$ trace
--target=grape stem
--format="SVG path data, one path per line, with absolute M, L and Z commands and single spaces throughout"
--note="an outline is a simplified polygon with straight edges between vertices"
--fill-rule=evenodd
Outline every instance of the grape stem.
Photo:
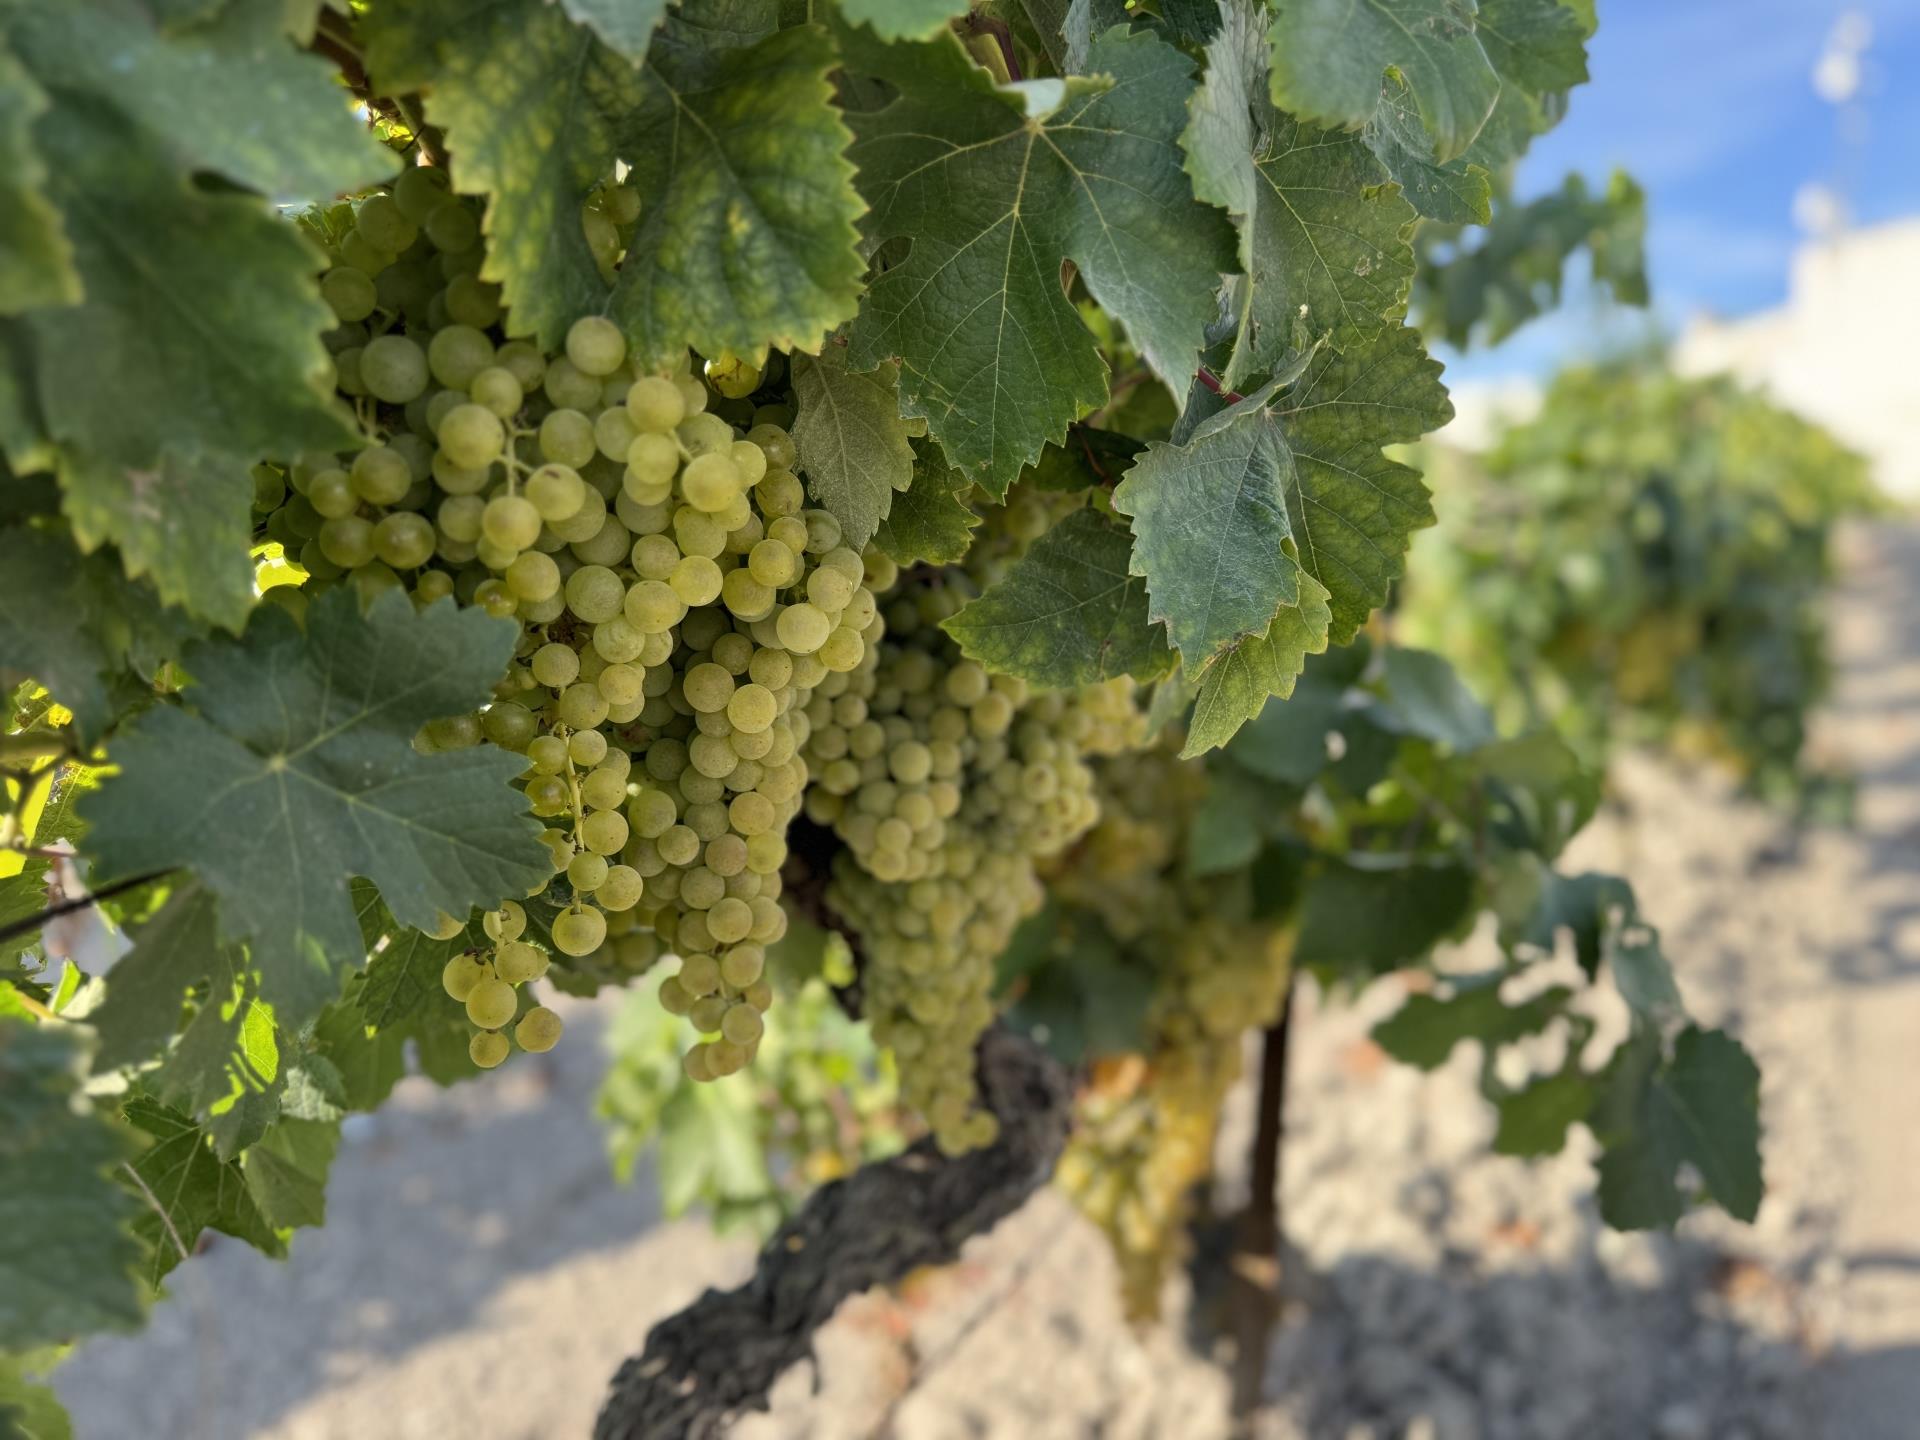
M 55 903 L 32 915 L 0 925 L 0 942 L 36 931 L 48 920 L 91 907 L 104 900 L 151 883 L 174 873 L 170 868 L 137 875 L 81 896 Z
M 817 1191 L 762 1250 L 752 1279 L 733 1291 L 708 1290 L 698 1301 L 653 1327 L 642 1353 L 623 1363 L 595 1427 L 595 1440 L 721 1440 L 742 1412 L 768 1409 L 768 1395 L 782 1372 L 812 1354 L 812 1338 L 845 1300 L 877 1285 L 893 1284 L 920 1266 L 952 1263 L 966 1239 L 984 1232 L 1017 1209 L 1049 1178 L 1067 1138 L 1072 1091 L 1063 1067 L 1028 1039 L 997 1023 L 982 1036 L 976 1056 L 981 1097 L 1002 1128 L 995 1144 L 957 1157 L 945 1157 L 928 1137 L 893 1159 L 868 1166 Z

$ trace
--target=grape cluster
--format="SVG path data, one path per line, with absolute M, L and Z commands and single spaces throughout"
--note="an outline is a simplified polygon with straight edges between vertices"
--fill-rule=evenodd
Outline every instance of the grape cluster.
M 492 945 L 486 952 L 465 951 L 447 960 L 441 975 L 444 992 L 463 1005 L 476 1030 L 469 1043 L 469 1056 L 480 1069 L 492 1068 L 503 1062 L 511 1051 L 505 1028 L 519 1016 L 512 1033 L 524 1051 L 537 1053 L 549 1050 L 558 1042 L 563 1026 L 560 1016 L 544 1006 L 533 1005 L 521 1013 L 518 987 L 546 974 L 550 961 L 546 952 L 523 939 L 527 921 L 524 907 L 509 899 L 483 917 L 483 928 Z M 442 938 L 452 938 L 462 927 L 451 919 L 442 925 Z
M 553 859 L 551 945 L 591 969 L 633 973 L 668 948 L 684 958 L 660 998 L 704 1035 L 684 1063 L 696 1080 L 732 1074 L 753 1056 L 771 997 L 763 950 L 788 924 L 779 902 L 786 830 L 807 785 L 810 699 L 824 680 L 858 670 L 883 627 L 865 559 L 843 543 L 833 515 L 807 506 L 785 405 L 745 399 L 777 382 L 782 358 L 714 357 L 697 378 L 684 355 L 659 369 L 632 360 L 620 327 L 596 315 L 575 321 L 557 354 L 508 335 L 498 289 L 480 278 L 484 252 L 475 210 L 432 168 L 408 168 L 391 188 L 324 215 L 335 259 L 320 287 L 340 324 L 328 336 L 339 390 L 351 399 L 369 443 L 352 456 L 310 455 L 255 477 L 264 531 L 320 585 L 351 584 L 365 597 L 403 585 L 421 605 L 448 598 L 521 623 L 517 658 L 487 708 L 425 726 L 415 745 L 431 752 L 487 742 L 527 757 L 523 786 Z M 532 979 L 519 920 L 503 920 L 493 956 L 450 965 L 446 988 L 469 1007 L 477 1063 L 503 1059 L 511 986 Z M 614 264 L 639 202 L 624 186 L 603 187 L 582 222 L 603 265 Z M 299 611 L 303 590 L 276 586 L 267 598 Z
M 1093 914 L 1108 933 L 1151 961 L 1156 974 L 1143 1054 L 1101 1064 L 1081 1099 L 1079 1124 L 1056 1172 L 1057 1181 L 1107 1234 L 1119 1261 L 1124 1300 L 1136 1318 L 1154 1315 L 1168 1267 L 1181 1255 L 1195 1187 L 1209 1175 L 1220 1106 L 1241 1072 L 1243 1036 L 1271 1022 L 1279 1007 L 1290 969 L 1291 931 L 1251 917 L 1245 877 L 1190 877 L 1174 842 L 1189 829 L 1208 787 L 1204 768 L 1179 763 L 1172 737 L 1152 751 L 1099 767 L 1100 819 L 1081 844 L 1048 871 L 1047 882 L 1067 911 Z
M 976 1105 L 972 1050 L 990 1020 L 994 963 L 1018 924 L 1043 900 L 1035 861 L 1059 852 L 1092 825 L 1099 812 L 1087 757 L 1139 743 L 1143 722 L 1126 679 L 1076 692 L 1033 693 L 1016 677 L 993 675 L 962 655 L 939 627 L 975 590 L 964 573 L 917 576 L 887 608 L 885 638 L 853 670 L 825 678 L 807 706 L 810 735 L 804 753 L 815 780 L 806 801 L 809 819 L 832 828 L 844 845 L 828 901 L 862 936 L 866 1009 L 877 1040 L 900 1058 L 904 1097 L 927 1118 L 941 1147 L 953 1153 L 991 1142 L 998 1128 L 992 1115 Z

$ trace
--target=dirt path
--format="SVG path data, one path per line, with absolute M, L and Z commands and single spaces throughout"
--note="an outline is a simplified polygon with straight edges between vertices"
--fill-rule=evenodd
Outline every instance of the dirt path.
M 1908 1440 L 1920 1430 L 1920 902 L 1920 527 L 1851 536 L 1835 620 L 1842 681 L 1819 744 L 1861 777 L 1859 830 L 1791 839 L 1776 818 L 1739 803 L 1714 778 L 1631 760 L 1618 773 L 1628 812 L 1582 838 L 1581 861 L 1626 869 L 1664 932 L 1696 1011 L 1745 1035 L 1764 1067 L 1769 1198 L 1755 1227 L 1691 1220 L 1678 1238 L 1612 1236 L 1596 1224 L 1586 1150 L 1530 1167 L 1490 1157 L 1469 1054 L 1428 1080 L 1382 1062 L 1364 1032 L 1390 995 L 1357 1010 L 1304 1008 L 1283 1185 L 1300 1297 L 1275 1344 L 1267 1440 Z M 522 1439 L 584 1435 L 607 1378 L 658 1316 L 745 1272 L 747 1253 L 691 1224 L 660 1225 L 648 1174 L 626 1191 L 609 1182 L 589 1101 L 599 1067 L 595 1011 L 585 1009 L 550 1059 L 447 1094 L 410 1083 L 399 1104 L 358 1127 L 336 1166 L 326 1230 L 301 1234 L 285 1266 L 224 1244 L 177 1273 L 176 1294 L 142 1336 L 91 1342 L 58 1375 L 82 1440 Z M 772 1414 L 740 1426 L 740 1440 L 1054 1440 L 1210 1440 L 1224 1433 L 1224 1382 L 1171 1328 L 1138 1335 L 1121 1324 L 1101 1243 L 1050 1194 L 907 1295 L 854 1302 L 822 1337 L 819 1367 L 786 1376 Z

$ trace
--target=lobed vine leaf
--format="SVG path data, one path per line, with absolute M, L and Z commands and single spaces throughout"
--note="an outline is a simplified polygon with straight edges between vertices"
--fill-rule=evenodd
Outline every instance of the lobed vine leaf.
M 227 1233 L 274 1257 L 285 1254 L 285 1244 L 251 1195 L 241 1163 L 216 1157 L 207 1132 L 187 1115 L 144 1094 L 136 1093 L 122 1107 L 126 1120 L 152 1142 L 131 1166 L 138 1180 L 128 1188 L 143 1202 L 134 1229 L 146 1246 L 145 1274 L 148 1284 L 157 1291 L 165 1276 L 192 1254 L 200 1234 L 208 1227 Z
M 1656 1056 L 1654 1044 L 1631 1045 L 1616 1059 L 1610 1092 L 1602 1098 L 1599 1120 L 1604 1150 L 1598 1162 L 1600 1211 L 1609 1225 L 1622 1230 L 1670 1227 L 1682 1217 L 1688 1201 L 1678 1182 L 1682 1166 L 1692 1166 L 1710 1197 L 1736 1219 L 1751 1221 L 1756 1215 L 1763 1190 L 1759 1144 L 1759 1071 L 1742 1044 L 1723 1033 L 1690 1026 L 1675 1041 L 1671 1061 Z
M 103 1329 L 133 1329 L 143 1320 L 146 1298 L 139 1281 L 141 1249 L 131 1227 L 140 1206 L 109 1177 L 139 1151 L 131 1136 L 93 1109 L 80 1090 L 85 1063 L 84 1033 L 60 1024 L 37 1024 L 0 1014 L 0 1348 L 24 1348 L 66 1341 L 76 1334 Z
M 1292 533 L 1304 570 L 1327 588 L 1332 615 L 1328 641 L 1339 646 L 1350 640 L 1371 611 L 1385 602 L 1391 583 L 1400 576 L 1413 531 L 1434 522 L 1428 493 L 1417 472 L 1383 455 L 1383 446 L 1412 441 L 1448 422 L 1454 411 L 1439 380 L 1440 366 L 1426 356 L 1417 332 L 1401 325 L 1343 353 L 1324 350 L 1312 357 L 1304 374 L 1277 406 L 1294 466 L 1287 501 Z
M 190 882 L 177 888 L 158 912 L 131 931 L 132 946 L 107 975 L 105 998 L 89 1017 L 99 1039 L 93 1063 L 101 1072 L 137 1064 L 159 1054 L 175 1031 L 187 991 L 220 968 L 231 975 L 231 961 L 218 939 L 214 896 L 201 886 Z
M 843 346 L 828 344 L 817 359 L 797 354 L 791 361 L 796 413 L 791 432 L 813 499 L 840 522 L 845 543 L 857 549 L 864 546 L 887 515 L 896 491 L 906 491 L 912 482 L 915 458 L 905 421 L 900 416 L 895 367 L 888 362 L 863 373 L 849 368 Z
M 1278 0 L 1268 35 L 1271 52 L 1270 88 L 1274 104 L 1304 119 L 1330 128 L 1357 129 L 1374 116 L 1388 72 L 1396 72 L 1407 81 L 1437 162 L 1450 161 L 1467 149 L 1491 114 L 1502 85 L 1476 30 L 1475 0 Z
M 1127 570 L 1131 540 L 1125 529 L 1090 508 L 1074 511 L 1047 531 L 1001 580 L 942 623 L 964 653 L 994 671 L 1022 676 L 1038 686 L 1079 687 L 1127 674 L 1146 681 L 1171 671 L 1175 660 L 1160 629 L 1148 625 L 1145 585 Z
M 26 308 L 74 303 L 81 297 L 81 284 L 58 211 L 45 193 L 46 169 L 32 143 L 32 124 L 48 107 L 48 97 L 17 57 L 0 48 L 0 315 L 16 314 Z
M 889 510 L 876 527 L 873 541 L 888 555 L 901 565 L 916 563 L 951 564 L 964 559 L 982 517 L 964 501 L 974 485 L 964 473 L 949 467 L 930 444 L 915 445 L 914 478 L 907 489 L 894 497 Z
M 903 413 L 923 418 L 950 460 L 999 499 L 1020 470 L 1108 393 L 1099 349 L 1061 287 L 1062 264 L 1071 260 L 1090 294 L 1120 323 L 1156 372 L 1183 393 L 1214 311 L 1218 273 L 1232 266 L 1232 236 L 1225 216 L 1195 200 L 1176 145 L 1195 70 L 1187 56 L 1148 35 L 1111 32 L 1094 41 L 1087 62 L 1094 76 L 997 88 L 950 34 L 919 44 L 884 45 L 865 29 L 841 26 L 840 43 L 850 70 L 886 79 L 899 93 L 884 109 L 852 114 L 860 190 L 873 210 L 865 226 L 870 242 L 911 241 L 905 259 L 875 277 L 851 333 L 850 363 L 863 368 L 898 359 Z
M 1163 626 L 1191 675 L 1225 648 L 1248 636 L 1265 633 L 1279 609 L 1300 602 L 1300 567 L 1282 548 L 1292 533 L 1286 502 L 1294 464 L 1279 418 L 1269 408 L 1272 388 L 1245 399 L 1203 422 L 1184 445 L 1151 444 L 1113 493 L 1114 510 L 1132 518 L 1136 538 L 1129 568 L 1147 583 L 1150 622 Z
M 1325 651 L 1331 619 L 1328 590 L 1310 575 L 1301 575 L 1298 603 L 1280 606 L 1265 634 L 1242 637 L 1213 659 L 1202 674 L 1181 757 L 1187 760 L 1229 742 L 1244 724 L 1261 714 L 1271 698 L 1290 699 L 1309 655 Z
M 542 0 L 512 0 L 476 9 L 457 0 L 377 11 L 369 27 L 369 65 L 390 90 L 429 86 L 428 117 L 444 128 L 458 157 L 458 182 L 488 195 L 486 277 L 501 283 L 514 329 L 556 346 L 575 317 L 605 311 L 621 324 L 642 364 L 666 365 L 692 346 L 704 353 L 749 353 L 766 344 L 811 351 L 856 310 L 864 266 L 857 249 L 858 201 L 845 151 L 851 136 L 832 104 L 833 47 L 822 29 L 803 25 L 758 37 L 731 33 L 746 18 L 714 4 L 682 6 L 637 67 Z M 608 178 L 618 157 L 645 200 L 621 270 L 611 286 L 602 279 L 582 231 L 580 206 L 595 185 Z M 745 48 L 716 47 L 718 36 Z
M 1223 0 L 1220 30 L 1207 47 L 1207 75 L 1193 98 L 1191 121 L 1181 140 L 1197 195 L 1235 215 L 1240 239 L 1239 332 L 1222 382 L 1235 389 L 1246 376 L 1271 374 L 1303 345 L 1323 341 L 1338 349 L 1375 334 L 1403 316 L 1415 268 L 1410 234 L 1415 210 L 1389 183 L 1385 168 L 1357 135 L 1314 127 L 1276 110 L 1267 94 L 1265 49 L 1254 10 L 1240 0 Z
M 325 1183 L 339 1143 L 340 1129 L 337 1121 L 282 1119 L 247 1150 L 241 1166 L 249 1193 L 263 1218 L 277 1230 L 321 1226 L 325 1219 Z
M 384 593 L 363 616 L 351 591 L 342 589 L 313 602 L 304 633 L 279 610 L 260 612 L 241 639 L 195 646 L 186 663 L 198 682 L 186 695 L 191 707 L 159 707 L 137 720 L 116 743 L 121 772 L 84 805 L 102 878 L 190 865 L 218 900 L 222 938 L 246 941 L 281 1025 L 296 1030 L 339 992 L 341 971 L 365 955 L 347 886 L 354 875 L 373 876 L 396 916 L 417 928 L 524 891 L 551 873 L 520 795 L 508 785 L 525 762 L 491 746 L 427 757 L 409 745 L 420 723 L 482 704 L 511 654 L 514 626 L 442 603 L 416 612 L 403 594 Z

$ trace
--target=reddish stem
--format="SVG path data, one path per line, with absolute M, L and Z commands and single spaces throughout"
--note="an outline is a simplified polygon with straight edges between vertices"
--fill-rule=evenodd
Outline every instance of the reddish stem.
M 1197 370 L 1197 377 L 1204 386 L 1224 399 L 1230 404 L 1240 402 L 1244 397 L 1238 392 L 1226 390 L 1220 380 L 1207 368 L 1203 366 Z

